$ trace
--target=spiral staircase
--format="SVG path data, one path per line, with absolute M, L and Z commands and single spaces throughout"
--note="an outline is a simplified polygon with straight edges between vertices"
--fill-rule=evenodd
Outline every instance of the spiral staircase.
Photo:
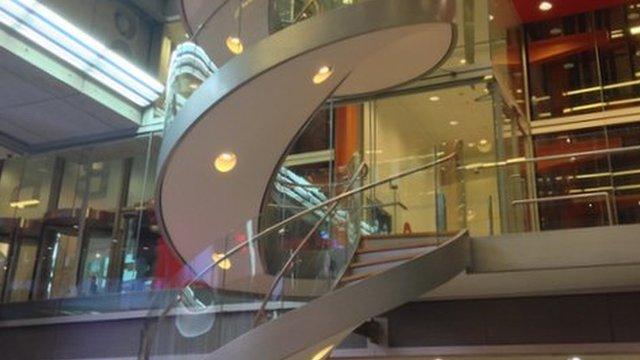
M 346 5 L 318 14 L 296 16 L 290 26 L 275 32 L 268 20 L 274 10 L 274 1 L 183 0 L 183 18 L 192 40 L 205 49 L 219 68 L 191 97 L 166 130 L 160 155 L 157 194 L 157 209 L 163 234 L 194 278 L 159 317 L 179 316 L 174 308 L 201 302 L 191 290 L 195 284 L 222 292 L 242 293 L 263 301 L 253 328 L 224 342 L 202 357 L 210 359 L 324 359 L 350 333 L 368 319 L 414 299 L 465 271 L 469 264 L 469 238 L 465 230 L 404 236 L 360 236 L 351 246 L 347 259 L 325 287 L 326 280 L 301 280 L 305 285 L 290 291 L 292 299 L 304 299 L 304 305 L 272 317 L 264 316 L 268 301 L 277 289 L 284 289 L 290 260 L 277 275 L 270 273 L 254 252 L 254 245 L 271 239 L 261 234 L 272 232 L 284 234 L 289 224 L 301 218 L 301 214 L 266 228 L 260 219 L 266 193 L 292 141 L 326 100 L 373 94 L 418 78 L 437 68 L 447 57 L 455 43 L 455 29 L 451 22 L 455 10 L 453 0 L 368 0 Z M 352 199 L 364 190 L 388 182 L 391 178 L 348 191 L 302 213 L 323 212 L 318 224 L 337 213 L 340 202 Z M 425 166 L 395 175 L 397 179 L 451 160 L 450 155 Z M 157 331 L 148 330 L 146 348 L 161 340 Z M 228 230 L 241 219 L 258 219 L 239 224 L 230 243 Z M 230 54 L 227 48 L 230 40 L 236 41 L 236 54 Z M 151 358 L 150 352 L 142 350 L 141 357 Z M 291 256 L 290 261 L 299 254 L 302 244 Z M 226 162 L 227 168 L 220 170 L 219 161 Z

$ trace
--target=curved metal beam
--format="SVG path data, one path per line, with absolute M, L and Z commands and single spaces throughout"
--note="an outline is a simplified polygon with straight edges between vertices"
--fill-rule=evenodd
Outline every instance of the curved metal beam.
M 407 82 L 437 67 L 449 54 L 455 39 L 454 28 L 451 24 L 453 0 L 371 0 L 312 18 L 268 37 L 230 61 L 196 91 L 166 131 L 160 154 L 157 193 L 159 220 L 164 234 L 179 255 L 185 260 L 193 259 L 204 251 L 220 251 L 225 246 L 217 240 L 241 219 L 249 219 L 259 215 L 263 197 L 274 172 L 278 167 L 289 144 L 321 105 L 331 96 L 352 96 L 375 92 Z M 212 169 L 213 157 L 224 151 L 232 151 L 238 155 L 238 165 L 231 173 L 221 174 Z M 316 70 L 323 65 L 330 65 L 335 72 L 326 82 L 316 85 L 310 80 Z M 203 268 L 204 264 L 191 263 L 195 271 Z

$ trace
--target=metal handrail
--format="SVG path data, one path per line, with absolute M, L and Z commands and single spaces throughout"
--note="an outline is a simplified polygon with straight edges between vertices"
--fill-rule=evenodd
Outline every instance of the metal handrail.
M 581 152 L 534 157 L 528 158 L 523 157 L 508 159 L 504 161 L 472 164 L 460 166 L 457 170 L 478 170 L 482 169 L 507 166 L 515 164 L 532 163 L 543 161 L 557 160 L 569 158 L 574 158 L 590 156 L 618 154 L 629 152 L 640 151 L 640 145 L 632 146 L 607 149 L 603 149 Z
M 539 198 L 535 198 L 516 200 L 512 201 L 512 206 L 531 204 L 538 203 L 551 202 L 565 200 L 570 200 L 583 198 L 587 198 L 604 197 L 606 203 L 609 226 L 613 226 L 613 214 L 610 194 L 607 192 L 597 192 L 595 193 L 589 193 L 570 195 L 556 196 Z
M 199 272 L 192 281 L 189 282 L 185 287 L 193 285 L 196 281 L 213 268 L 233 255 L 266 235 L 280 229 L 283 226 L 306 215 L 333 204 L 343 199 L 386 183 L 403 178 L 436 166 L 454 158 L 457 154 L 454 152 L 450 154 L 431 162 L 391 176 L 343 193 L 317 205 L 313 206 L 271 226 L 257 234 L 251 238 L 233 247 L 222 256 Z M 180 299 L 179 295 L 176 300 Z
M 339 202 L 334 202 L 318 221 L 314 225 L 289 257 L 281 269 L 272 283 L 270 288 L 265 295 L 259 311 L 255 314 L 253 326 L 256 327 L 266 312 L 266 308 L 267 304 L 279 282 L 284 276 L 286 271 L 291 265 L 302 249 L 309 241 L 312 236 L 320 226 L 333 212 L 336 208 Z M 364 170 L 366 166 L 364 162 L 359 165 L 359 166 L 347 184 L 347 192 L 360 176 L 360 173 Z

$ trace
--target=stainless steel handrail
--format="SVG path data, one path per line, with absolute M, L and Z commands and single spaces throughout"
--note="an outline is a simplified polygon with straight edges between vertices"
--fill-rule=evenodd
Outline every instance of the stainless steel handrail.
M 604 149 L 581 152 L 562 154 L 551 155 L 538 157 L 527 158 L 523 157 L 508 159 L 504 161 L 483 163 L 480 163 L 465 165 L 458 167 L 459 170 L 476 170 L 499 167 L 507 166 L 515 164 L 532 163 L 543 161 L 557 160 L 561 159 L 593 156 L 602 155 L 607 155 L 638 151 L 640 151 L 640 145 L 632 146 L 609 149 Z
M 551 202 L 565 200 L 569 200 L 587 198 L 604 197 L 606 203 L 609 226 L 613 226 L 613 214 L 611 200 L 611 195 L 606 192 L 597 192 L 595 193 L 589 193 L 570 195 L 556 196 L 539 198 L 535 198 L 516 200 L 512 201 L 512 206 L 523 205 L 538 203 Z
M 434 161 L 391 176 L 343 193 L 315 206 L 311 207 L 292 216 L 278 223 L 273 225 L 257 234 L 251 238 L 235 246 L 218 259 L 202 270 L 195 276 L 194 280 L 190 281 L 185 287 L 191 286 L 200 278 L 210 270 L 226 259 L 268 234 L 280 229 L 291 222 L 311 213 L 351 196 L 389 182 L 403 178 L 436 166 L 454 158 L 457 154 L 455 152 Z

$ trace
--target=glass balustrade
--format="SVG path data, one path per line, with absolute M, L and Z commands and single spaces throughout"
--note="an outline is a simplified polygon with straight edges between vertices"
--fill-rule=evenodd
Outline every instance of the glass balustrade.
M 259 217 L 242 223 L 209 248 L 205 249 L 180 270 L 167 291 L 156 298 L 155 310 L 151 312 L 146 326 L 144 354 L 150 358 L 163 355 L 211 352 L 248 331 L 335 289 L 357 247 L 362 236 L 416 233 L 428 233 L 431 237 L 444 239 L 464 226 L 460 210 L 461 181 L 451 181 L 461 175 L 455 153 L 447 154 L 443 153 L 417 164 L 413 161 L 390 162 L 378 167 L 378 178 L 373 178 L 366 164 L 359 164 L 352 173 L 349 180 L 332 189 L 336 197 L 289 207 L 285 217 L 278 217 L 268 208 Z M 412 197 L 410 206 L 404 205 L 398 195 L 399 189 L 413 181 L 412 187 L 418 185 L 424 189 L 422 196 Z M 410 224 L 414 220 L 421 225 L 414 229 Z M 306 185 L 298 190 L 310 191 Z

